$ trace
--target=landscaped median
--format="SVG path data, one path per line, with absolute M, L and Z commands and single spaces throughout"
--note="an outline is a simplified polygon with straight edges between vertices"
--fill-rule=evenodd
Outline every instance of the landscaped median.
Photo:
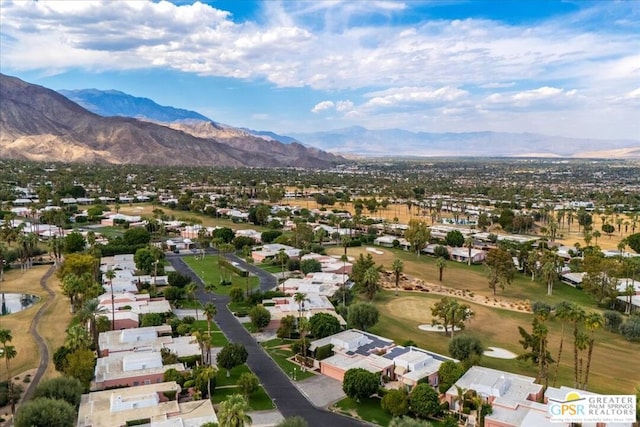
M 259 285 L 259 277 L 251 276 L 242 277 L 235 272 L 224 268 L 220 268 L 218 264 L 219 258 L 215 255 L 205 255 L 203 258 L 200 254 L 192 256 L 185 256 L 181 259 L 190 267 L 193 272 L 199 276 L 203 283 L 215 285 L 215 294 L 229 295 L 231 289 L 235 287 L 239 287 L 247 292 L 251 292 Z M 224 281 L 231 282 L 231 285 L 225 286 L 220 285 Z
M 317 375 L 307 369 L 303 370 L 300 365 L 289 360 L 295 356 L 290 346 L 296 341 L 285 339 L 276 338 L 262 343 L 263 348 L 278 365 L 292 380 L 297 381 L 303 380 Z

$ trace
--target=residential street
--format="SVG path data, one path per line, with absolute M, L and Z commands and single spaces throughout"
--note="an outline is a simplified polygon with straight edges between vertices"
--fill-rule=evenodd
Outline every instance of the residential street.
M 215 302 L 217 310 L 216 323 L 230 341 L 242 343 L 246 348 L 249 354 L 247 364 L 255 374 L 259 377 L 262 384 L 277 406 L 284 417 L 301 416 L 308 422 L 310 427 L 343 426 L 362 426 L 367 424 L 314 407 L 291 382 L 288 377 L 261 347 L 227 308 L 228 296 L 217 296 Z M 167 258 L 178 272 L 189 277 L 200 286 L 197 297 L 200 301 L 206 302 L 209 298 L 203 288 L 203 284 L 198 277 L 182 260 L 180 256 L 168 254 Z M 246 264 L 243 260 L 233 255 L 226 257 L 239 263 L 253 274 L 260 278 L 260 288 L 264 291 L 272 288 L 277 284 L 274 276 L 254 266 Z

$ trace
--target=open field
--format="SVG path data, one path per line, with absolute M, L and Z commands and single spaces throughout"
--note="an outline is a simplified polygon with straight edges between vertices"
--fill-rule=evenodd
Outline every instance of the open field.
M 11 330 L 13 335 L 12 345 L 16 346 L 17 356 L 12 362 L 12 372 L 15 376 L 21 372 L 36 368 L 39 362 L 39 354 L 35 340 L 29 333 L 29 329 L 31 321 L 48 296 L 46 292 L 41 288 L 39 281 L 50 266 L 37 266 L 23 273 L 18 270 L 12 270 L 5 272 L 5 281 L 0 283 L 0 289 L 4 292 L 25 293 L 37 295 L 42 299 L 33 306 L 22 311 L 2 317 L 0 323 L 2 328 Z M 53 275 L 49 280 L 49 286 L 56 294 L 55 300 L 42 317 L 38 330 L 41 335 L 45 338 L 51 355 L 60 346 L 64 344 L 65 332 L 71 318 L 67 299 L 61 292 L 58 279 Z M 58 374 L 50 363 L 45 375 L 45 379 L 54 377 Z M 0 378 L 4 378 L 6 374 L 6 368 L 3 362 L 0 367 Z
M 372 328 L 371 332 L 394 339 L 398 344 L 411 339 L 423 348 L 447 355 L 449 340 L 443 333 L 421 331 L 419 325 L 429 323 L 431 306 L 442 296 L 411 292 L 402 293 L 397 297 L 390 291 L 386 291 L 376 296 L 375 303 L 380 311 L 381 316 L 378 324 Z M 636 357 L 640 352 L 640 344 L 627 342 L 622 336 L 600 330 L 595 333 L 596 343 L 594 350 L 588 390 L 604 393 L 631 393 L 640 382 L 640 360 Z M 474 318 L 467 324 L 466 331 L 479 337 L 485 347 L 492 346 L 501 347 L 520 355 L 524 351 L 518 342 L 520 338 L 517 327 L 522 326 L 529 331 L 533 315 L 469 303 L 475 314 Z M 558 380 L 558 385 L 573 386 L 573 342 L 570 329 L 568 325 L 565 334 L 565 342 Z M 481 365 L 532 376 L 536 375 L 536 368 L 527 362 L 482 357 Z M 561 324 L 553 319 L 548 322 L 549 332 L 549 344 L 552 355 L 556 359 L 561 335 Z

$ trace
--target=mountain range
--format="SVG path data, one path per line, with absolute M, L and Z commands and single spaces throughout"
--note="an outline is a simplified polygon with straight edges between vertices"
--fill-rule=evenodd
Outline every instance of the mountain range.
M 482 132 L 442 133 L 416 132 L 400 129 L 386 129 L 374 130 L 355 126 L 345 128 L 309 133 L 294 133 L 283 135 L 269 131 L 244 128 L 233 128 L 240 132 L 272 141 L 278 141 L 287 144 L 298 142 L 337 154 L 350 157 L 385 156 L 433 156 L 454 157 L 458 156 L 497 157 L 548 157 L 629 158 L 640 157 L 640 140 L 610 140 L 569 138 L 530 133 Z M 99 91 L 91 89 L 79 91 L 60 91 L 67 96 L 97 114 L 141 117 L 150 120 L 170 122 L 169 126 L 201 137 L 218 138 L 232 127 L 216 123 L 196 112 L 161 106 L 146 98 L 138 98 L 115 91 Z
M 178 115 L 185 123 L 173 127 L 149 121 L 150 111 L 155 110 L 155 102 L 142 101 L 136 105 L 146 107 L 133 108 L 136 104 L 119 94 L 108 93 L 107 98 L 119 100 L 111 105 L 127 105 L 127 113 L 144 119 L 114 116 L 105 117 L 89 111 L 61 94 L 43 87 L 27 83 L 17 78 L 0 74 L 0 157 L 45 161 L 65 161 L 197 166 L 260 167 L 280 167 L 289 166 L 313 168 L 326 168 L 344 160 L 334 155 L 296 143 L 284 144 L 275 140 L 254 136 L 243 130 L 218 125 L 210 121 L 193 118 L 185 119 L 186 111 L 165 106 L 164 112 L 170 112 L 169 116 L 152 116 L 169 119 Z M 191 133 L 190 123 L 194 123 L 203 130 L 197 136 Z M 94 102 L 85 104 L 95 109 L 98 103 Z
M 0 156 L 38 160 L 157 164 L 162 165 L 203 165 L 265 167 L 289 166 L 323 168 L 344 161 L 343 157 L 392 156 L 431 157 L 435 156 L 524 157 L 640 158 L 640 140 L 608 140 L 567 138 L 528 133 L 480 132 L 448 133 L 413 132 L 401 129 L 372 130 L 357 126 L 311 133 L 292 133 L 287 136 L 268 131 L 234 127 L 216 122 L 197 112 L 158 104 L 150 99 L 137 97 L 115 90 L 106 91 L 91 89 L 57 92 L 0 74 Z

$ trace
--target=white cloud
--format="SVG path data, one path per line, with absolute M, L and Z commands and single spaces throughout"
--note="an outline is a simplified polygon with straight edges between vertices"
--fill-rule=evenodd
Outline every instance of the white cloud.
M 409 24 L 403 19 L 393 19 L 412 12 L 413 2 L 379 1 L 261 1 L 262 15 L 254 21 L 234 21 L 230 13 L 202 3 L 178 5 L 165 1 L 2 1 L 1 5 L 0 68 L 5 74 L 34 69 L 50 75 L 75 68 L 93 72 L 147 68 L 162 68 L 197 74 L 272 83 L 278 87 L 294 87 L 322 91 L 321 99 L 332 99 L 315 104 L 311 112 L 333 111 L 354 123 L 378 125 L 385 122 L 437 128 L 466 114 L 467 121 L 453 127 L 472 126 L 480 130 L 508 117 L 510 123 L 495 126 L 528 126 L 525 120 L 517 120 L 508 110 L 515 107 L 518 114 L 533 113 L 570 133 L 568 120 L 592 120 L 596 111 L 605 104 L 612 124 L 598 131 L 634 133 L 632 125 L 620 119 L 639 115 L 640 42 L 633 24 L 638 14 L 624 13 L 627 8 L 637 8 L 633 2 L 597 2 L 572 15 L 564 15 L 562 19 L 515 24 L 479 19 L 435 19 Z M 589 126 L 572 125 L 585 132 Z
M 468 95 L 467 91 L 452 87 L 447 86 L 436 89 L 416 87 L 409 87 L 393 88 L 381 91 L 373 92 L 364 95 L 370 99 L 362 106 L 365 108 L 394 107 L 404 105 L 410 105 L 436 103 L 449 102 L 457 100 Z
M 631 91 L 626 94 L 625 93 L 625 98 L 630 99 L 640 99 L 640 88 L 638 88 L 636 89 Z
M 346 101 L 340 101 L 336 102 L 336 111 L 341 112 L 348 112 L 352 110 L 354 106 L 354 103 L 349 100 L 344 100 Z
M 493 93 L 485 98 L 484 102 L 491 105 L 506 106 L 528 107 L 538 105 L 543 105 L 548 106 L 551 104 L 560 105 L 569 101 L 575 100 L 579 98 L 575 89 L 566 91 L 566 90 L 559 88 L 545 86 L 535 89 L 512 93 Z
M 333 109 L 335 105 L 333 101 L 322 101 L 314 106 L 311 111 L 313 113 L 318 113 L 326 110 Z

